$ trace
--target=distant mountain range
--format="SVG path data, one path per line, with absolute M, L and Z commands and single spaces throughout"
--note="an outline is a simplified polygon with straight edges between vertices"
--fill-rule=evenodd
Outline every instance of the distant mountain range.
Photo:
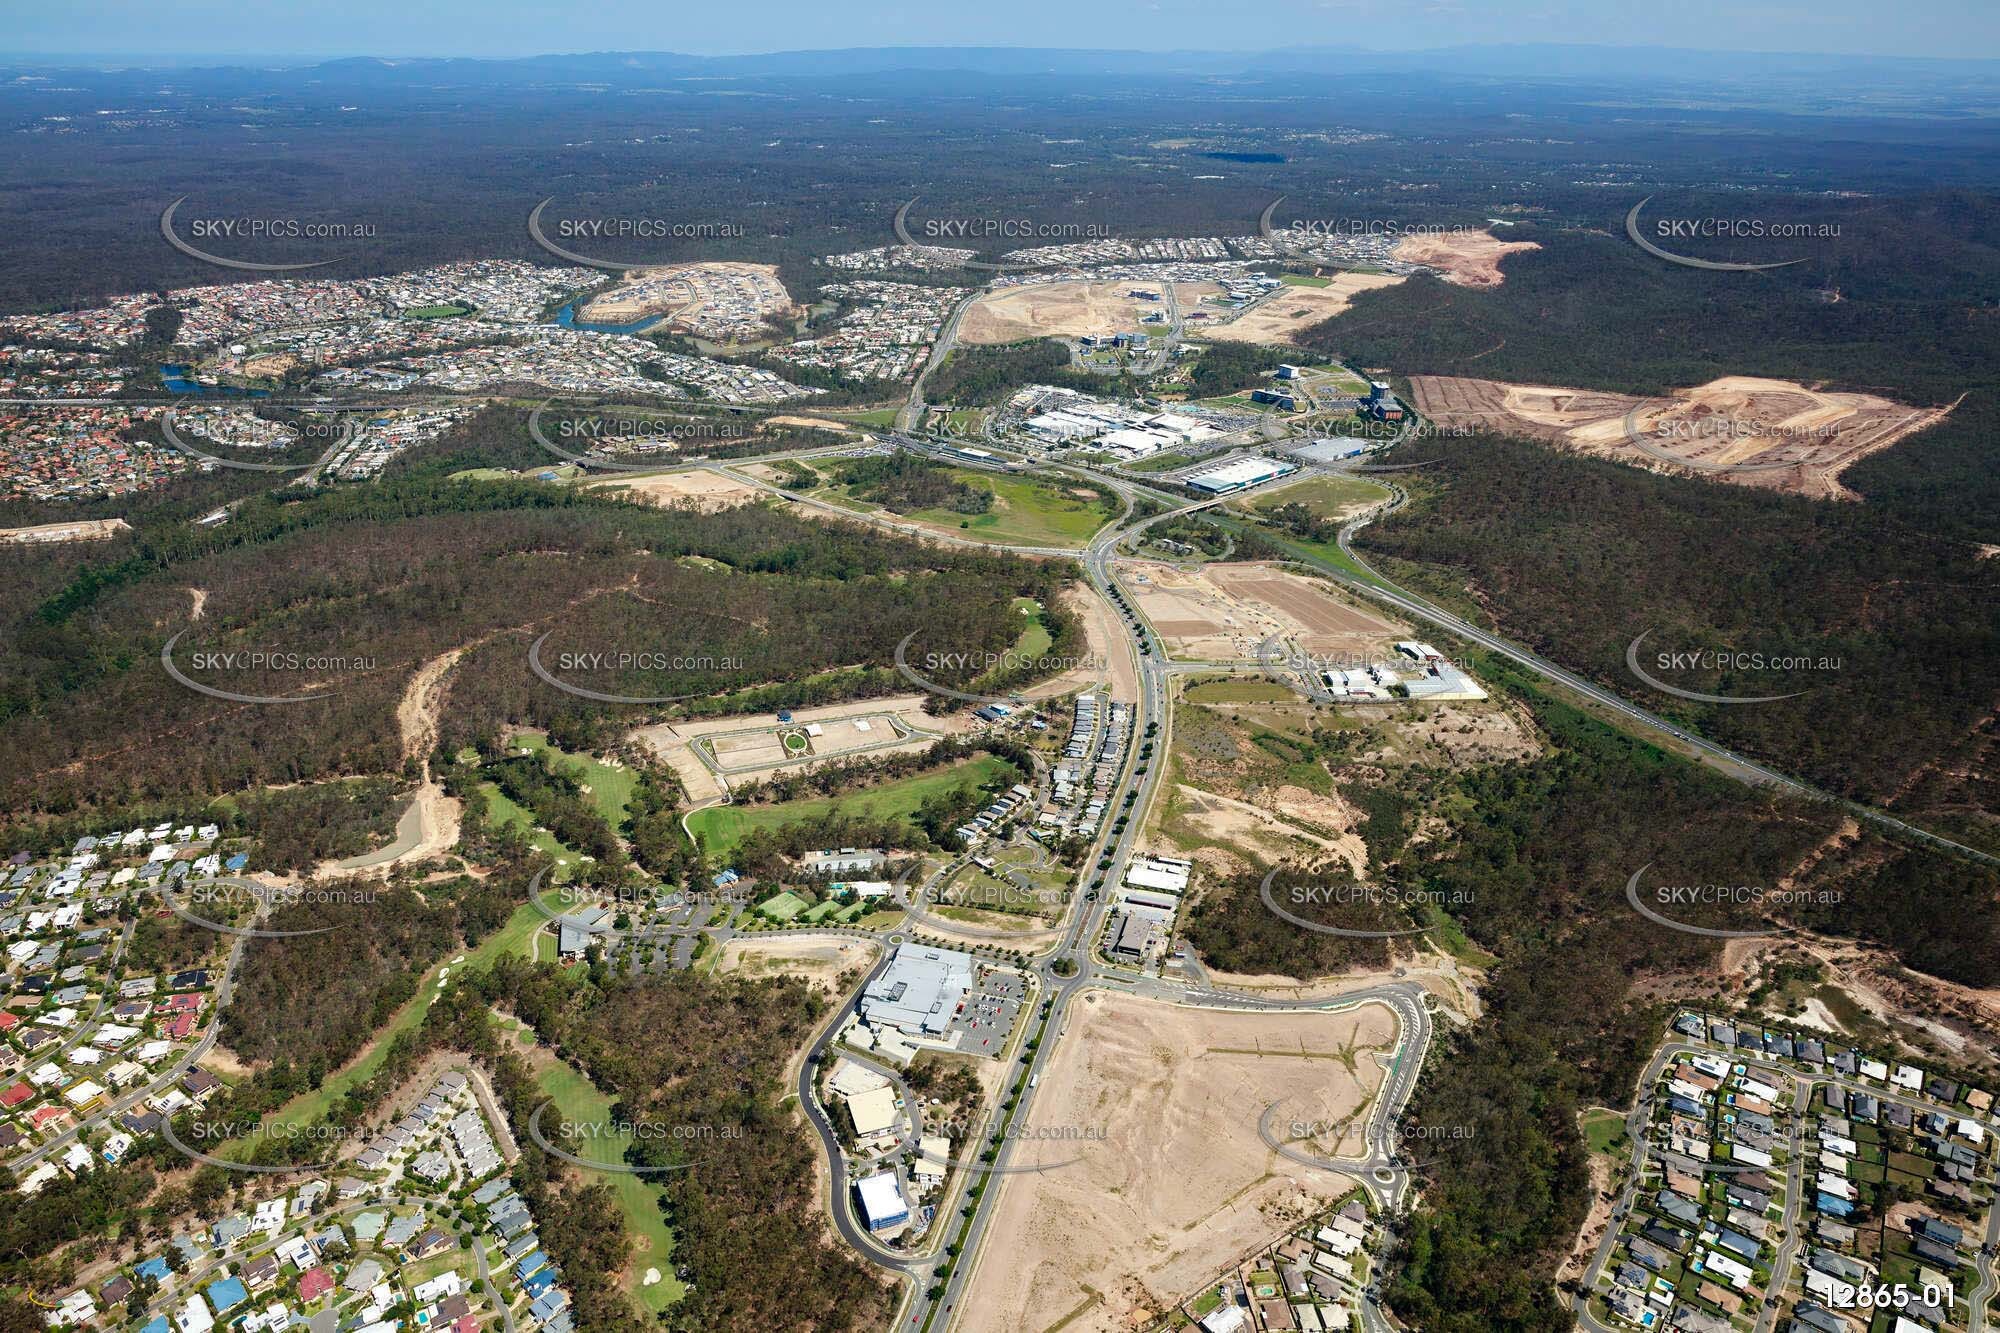
M 626 90 L 711 81 L 818 81 L 946 75 L 1056 82 L 1078 79 L 1266 83 L 1307 75 L 1324 79 L 1395 76 L 1483 85 L 1523 83 L 1609 90 L 1637 104 L 1685 103 L 1694 89 L 1727 89 L 1731 102 L 1898 114 L 1980 114 L 2000 104 L 2000 61 L 1544 44 L 1451 47 L 1417 51 L 1378 51 L 1346 46 L 1294 47 L 1272 51 L 1148 51 L 990 47 L 874 47 L 703 57 L 671 52 L 601 52 L 508 59 L 359 57 L 333 60 L 234 59 L 207 66 L 184 60 L 172 65 L 181 76 L 205 76 L 223 84 L 255 83 L 281 72 L 294 86 L 302 78 L 324 90 L 452 87 L 493 89 L 569 87 Z M 0 58 L 7 73 L 141 70 L 166 67 L 156 58 Z

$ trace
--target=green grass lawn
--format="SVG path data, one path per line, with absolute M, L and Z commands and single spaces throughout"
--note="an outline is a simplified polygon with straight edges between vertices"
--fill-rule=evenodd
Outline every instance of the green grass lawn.
M 904 517 L 952 529 L 976 538 L 1006 543 L 1082 546 L 1116 511 L 1096 500 L 1070 494 L 1067 486 L 1026 478 L 995 475 L 969 469 L 951 469 L 956 480 L 991 490 L 996 498 L 990 512 L 969 516 L 943 508 L 912 511 Z
M 934 773 L 924 774 L 833 797 L 810 798 L 770 805 L 752 806 L 725 805 L 708 807 L 689 816 L 687 823 L 711 855 L 726 858 L 752 829 L 777 827 L 821 815 L 836 807 L 849 814 L 877 818 L 911 815 L 930 795 L 968 782 L 977 785 L 1019 779 L 1011 764 L 987 754 Z
M 759 905 L 758 910 L 772 919 L 783 922 L 789 922 L 806 910 L 808 905 L 805 899 L 787 890 L 778 894 Z
M 853 414 L 843 414 L 862 425 L 875 428 L 885 429 L 893 426 L 899 409 L 889 408 Z
M 514 827 L 527 832 L 532 845 L 556 859 L 559 866 L 566 869 L 580 863 L 580 856 L 564 847 L 547 832 L 536 828 L 532 815 L 506 795 L 493 782 L 481 782 L 480 790 L 486 802 L 488 822 L 495 827 Z
M 1171 470 L 1194 461 L 1196 456 L 1191 454 L 1169 451 L 1145 458 L 1130 465 L 1130 470 L 1144 472 L 1155 472 Z
M 593 807 L 615 830 L 622 828 L 637 779 L 634 770 L 621 766 L 614 766 L 590 756 L 570 754 L 554 746 L 540 733 L 522 733 L 513 739 L 512 744 L 541 754 L 551 771 L 561 773 L 589 788 L 588 798 Z
M 408 309 L 404 311 L 406 317 L 423 320 L 461 316 L 471 313 L 471 307 L 459 304 L 438 304 Z
M 1184 695 L 1186 701 L 1192 703 L 1262 703 L 1295 701 L 1297 696 L 1286 687 L 1270 680 L 1243 679 L 1202 681 L 1187 688 Z
M 1588 1110 L 1581 1116 L 1581 1128 L 1590 1151 L 1598 1154 L 1615 1155 L 1630 1150 L 1624 1118 L 1616 1112 L 1605 1110 Z
M 1356 478 L 1329 476 L 1321 476 L 1266 493 L 1258 498 L 1254 506 L 1261 513 L 1282 505 L 1295 503 L 1304 505 L 1320 518 L 1335 518 L 1389 497 L 1389 492 L 1378 484 Z
M 671 1256 L 674 1240 L 658 1202 L 658 1177 L 623 1172 L 601 1172 L 593 1176 L 613 1187 L 628 1230 L 637 1242 L 633 1280 L 628 1290 L 651 1312 L 662 1311 L 683 1297 L 686 1288 L 672 1272 Z M 608 1124 L 612 1119 L 613 1098 L 594 1087 L 587 1078 L 565 1064 L 556 1063 L 541 1071 L 536 1080 L 564 1119 L 577 1123 Z M 630 1134 L 613 1137 L 582 1138 L 558 1145 L 586 1160 L 621 1164 Z M 647 1267 L 658 1267 L 662 1280 L 648 1288 L 638 1283 Z M 552 1119 L 544 1122 L 553 1129 Z
M 1323 288 L 1331 285 L 1332 280 L 1328 278 L 1302 274 L 1287 273 L 1280 275 L 1280 280 L 1284 285 L 1293 286 Z

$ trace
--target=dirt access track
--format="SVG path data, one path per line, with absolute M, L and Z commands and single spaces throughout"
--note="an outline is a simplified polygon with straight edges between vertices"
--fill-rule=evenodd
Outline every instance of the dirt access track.
M 1504 279 L 1500 264 L 1508 254 L 1540 250 L 1538 243 L 1523 241 L 1505 241 L 1485 230 L 1457 230 L 1437 233 L 1414 233 L 1400 238 L 1392 252 L 1395 259 L 1420 264 L 1438 271 L 1443 281 L 1461 286 L 1480 288 L 1500 286 Z
M 1174 657 L 1210 661 L 1257 661 L 1257 646 L 1274 634 L 1290 638 L 1304 651 L 1325 656 L 1374 654 L 1385 658 L 1404 629 L 1366 609 L 1338 598 L 1328 585 L 1261 561 L 1215 563 L 1188 569 L 1161 561 L 1120 561 L 1118 574 Z
M 1268 294 L 1226 322 L 1218 319 L 1216 310 L 1208 308 L 1208 319 L 1189 321 L 1184 325 L 1189 336 L 1218 340 L 1241 341 L 1269 345 L 1294 345 L 1302 332 L 1347 311 L 1358 293 L 1396 285 L 1406 280 L 1402 275 L 1342 271 L 1329 274 L 1328 286 L 1287 285 Z M 1183 302 L 1184 316 L 1198 308 Z
M 1563 447 L 1656 470 L 1672 471 L 1816 498 L 1857 500 L 1861 497 L 1841 484 L 1838 475 L 1852 464 L 1944 419 L 1951 408 L 1915 409 L 1873 395 L 1815 390 L 1788 381 L 1732 376 L 1656 398 L 1456 377 L 1414 376 L 1410 382 L 1417 411 L 1441 426 L 1472 428 L 1539 439 Z
M 1005 344 L 1032 338 L 1098 336 L 1159 328 L 1142 323 L 1145 313 L 1164 313 L 1164 302 L 1146 301 L 1129 295 L 1133 290 L 1159 291 L 1162 284 L 1142 279 L 1097 282 L 1065 281 L 1008 286 L 982 295 L 966 311 L 959 326 L 958 341 L 971 345 Z M 1201 297 L 1219 292 L 1220 287 L 1209 283 L 1175 283 L 1175 296 L 1184 311 L 1194 309 Z
M 1190 1295 L 1218 1269 L 1352 1186 L 1352 1178 L 1289 1160 L 1264 1143 L 1257 1126 L 1266 1106 L 1282 1099 L 1282 1122 L 1360 1123 L 1380 1087 L 1386 1058 L 1401 1034 L 1394 1011 L 1372 1000 L 1339 1012 L 1235 1012 L 1181 1006 L 1104 991 L 1079 996 L 1009 1159 L 1010 1166 L 1048 1165 L 1051 1169 L 995 1176 L 1000 1197 L 961 1306 L 965 1333 L 1040 1331 L 1061 1325 L 1065 1333 L 1119 1333 L 1145 1326 L 1172 1302 Z

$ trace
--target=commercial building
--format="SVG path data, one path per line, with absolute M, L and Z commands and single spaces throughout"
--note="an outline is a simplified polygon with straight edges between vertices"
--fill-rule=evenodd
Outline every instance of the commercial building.
M 898 946 L 889 966 L 864 990 L 860 1006 L 861 1017 L 872 1026 L 893 1028 L 910 1035 L 940 1039 L 974 985 L 974 961 L 968 953 L 911 944 Z
M 855 1187 L 857 1199 L 866 1224 L 871 1231 L 881 1231 L 905 1224 L 910 1220 L 909 1208 L 900 1191 L 895 1173 L 891 1171 L 883 1171 L 857 1182 Z

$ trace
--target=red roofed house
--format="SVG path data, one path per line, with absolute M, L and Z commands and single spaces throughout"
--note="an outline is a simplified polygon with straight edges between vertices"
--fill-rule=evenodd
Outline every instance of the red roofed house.
M 334 1278 L 324 1266 L 316 1266 L 301 1274 L 299 1285 L 299 1295 L 302 1303 L 309 1303 L 331 1291 L 334 1286 Z
M 33 1098 L 35 1092 L 32 1086 L 23 1080 L 0 1092 L 0 1107 L 11 1108 L 16 1107 Z

